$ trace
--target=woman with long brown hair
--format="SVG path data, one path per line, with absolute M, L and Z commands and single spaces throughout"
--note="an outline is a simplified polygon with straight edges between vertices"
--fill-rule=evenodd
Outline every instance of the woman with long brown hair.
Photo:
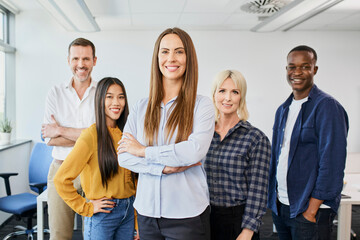
M 203 162 L 210 144 L 214 128 L 212 101 L 206 97 L 197 95 L 198 71 L 197 57 L 193 43 L 189 35 L 184 31 L 178 28 L 170 28 L 161 33 L 156 42 L 153 53 L 149 97 L 141 100 L 135 105 L 130 114 L 124 130 L 124 136 L 119 143 L 118 159 L 120 166 L 124 167 L 139 173 L 139 179 L 136 199 L 134 205 L 138 213 L 140 239 L 165 239 L 193 240 L 210 239 L 209 222 L 209 198 L 205 172 L 203 166 L 199 163 Z
M 135 192 L 135 184 L 130 171 L 118 166 L 116 151 L 118 141 L 121 139 L 123 129 L 129 113 L 126 92 L 123 83 L 116 78 L 112 78 L 108 77 L 103 79 L 98 83 L 95 94 L 95 107 L 96 123 L 91 126 L 87 129 L 83 130 L 73 149 L 64 161 L 54 178 L 54 182 L 58 193 L 71 208 L 79 214 L 86 217 L 84 223 L 84 239 L 109 239 L 134 240 L 134 213 L 133 204 Z M 80 174 L 83 191 L 90 202 L 87 202 L 85 198 L 78 194 L 72 182 Z

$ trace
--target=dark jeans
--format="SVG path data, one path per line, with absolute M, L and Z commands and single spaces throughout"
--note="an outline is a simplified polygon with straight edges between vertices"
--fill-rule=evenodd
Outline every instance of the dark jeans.
M 242 217 L 244 213 L 245 205 L 243 205 L 232 207 L 217 207 L 212 205 L 211 208 L 210 220 L 211 232 L 211 240 L 235 240 L 239 235 L 242 231 L 241 225 L 242 223 Z M 254 233 L 252 240 L 259 240 L 259 233 Z
M 143 240 L 210 240 L 210 207 L 208 206 L 204 212 L 198 216 L 190 218 L 180 219 L 158 218 L 154 218 L 145 216 L 138 214 L 138 220 L 140 239 Z
M 331 235 L 333 223 L 334 218 L 336 214 L 333 210 L 329 208 L 323 209 L 320 208 L 316 216 L 316 223 L 311 222 L 303 217 L 302 213 L 295 218 L 290 218 L 290 207 L 281 203 L 278 203 L 278 210 L 279 216 L 272 212 L 273 221 L 276 227 L 278 234 L 280 240 L 327 240 L 331 239 Z

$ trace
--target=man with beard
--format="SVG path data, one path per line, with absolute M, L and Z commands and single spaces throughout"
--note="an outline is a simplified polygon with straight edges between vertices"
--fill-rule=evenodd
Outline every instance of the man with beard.
M 91 77 L 92 68 L 96 65 L 95 46 L 91 41 L 83 38 L 78 38 L 70 43 L 68 50 L 68 63 L 73 74 L 71 80 L 53 87 L 49 92 L 46 100 L 44 122 L 42 126 L 42 135 L 45 139 L 47 145 L 54 146 L 52 153 L 53 161 L 50 167 L 48 177 L 48 204 L 50 235 L 50 240 L 68 240 L 72 239 L 75 212 L 63 201 L 56 191 L 54 184 L 53 179 L 58 169 L 72 149 L 82 130 L 88 127 L 95 122 L 94 105 L 94 99 L 96 83 Z M 74 186 L 81 192 L 80 177 L 74 181 Z

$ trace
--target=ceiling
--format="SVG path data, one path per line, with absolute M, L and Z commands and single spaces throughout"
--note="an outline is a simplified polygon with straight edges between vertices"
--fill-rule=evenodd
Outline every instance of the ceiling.
M 168 27 L 176 26 L 188 29 L 201 30 L 234 30 L 249 31 L 262 22 L 258 17 L 268 17 L 274 13 L 257 14 L 246 12 L 241 9 L 242 6 L 255 1 L 245 0 L 84 0 L 90 12 L 101 31 L 114 30 L 146 30 L 161 29 Z M 322 30 L 347 31 L 360 31 L 360 0 L 344 0 L 334 6 L 312 17 L 290 29 L 290 31 L 305 30 L 324 31 Z M 35 0 L 11 0 L 20 10 L 26 10 L 26 8 L 44 8 Z M 285 2 L 289 4 L 294 1 L 301 1 L 299 0 L 271 0 L 277 2 Z M 60 0 L 63 1 L 76 1 L 74 0 Z M 270 0 L 257 0 L 261 2 Z

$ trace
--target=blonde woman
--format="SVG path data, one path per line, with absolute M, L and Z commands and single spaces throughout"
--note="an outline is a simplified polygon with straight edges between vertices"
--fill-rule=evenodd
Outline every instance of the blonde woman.
M 233 70 L 226 70 L 221 72 L 216 76 L 212 88 L 213 102 L 215 107 L 216 119 L 215 130 L 209 151 L 206 157 L 206 162 L 205 166 L 210 193 L 211 213 L 211 240 L 242 240 L 259 239 L 259 230 L 261 223 L 261 219 L 266 211 L 266 205 L 269 167 L 270 161 L 270 142 L 263 132 L 251 125 L 247 120 L 249 115 L 246 104 L 246 81 L 240 72 Z

